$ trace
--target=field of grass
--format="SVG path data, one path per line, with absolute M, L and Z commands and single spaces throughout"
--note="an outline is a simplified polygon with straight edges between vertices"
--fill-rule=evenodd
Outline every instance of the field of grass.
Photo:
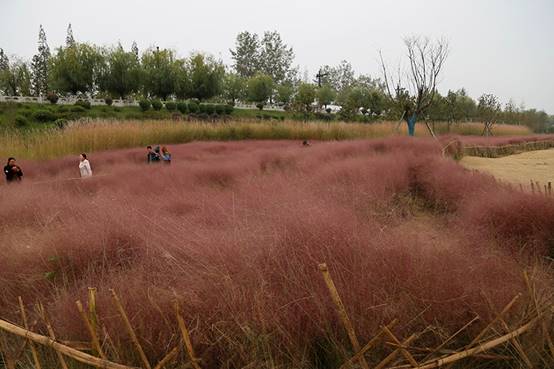
M 477 315 L 478 320 L 445 346 L 464 347 L 517 294 L 528 295 L 522 272 L 528 270 L 540 304 L 553 304 L 554 276 L 546 257 L 553 257 L 554 201 L 512 190 L 488 176 L 469 172 L 452 160 L 442 157 L 440 144 L 431 139 L 393 138 L 342 142 L 315 142 L 307 149 L 297 141 L 198 142 L 172 146 L 172 165 L 146 165 L 144 148 L 93 153 L 89 156 L 95 176 L 85 180 L 70 180 L 78 175 L 76 156 L 53 160 L 20 160 L 25 176 L 23 184 L 0 187 L 0 317 L 18 322 L 17 296 L 28 303 L 29 320 L 35 323 L 33 330 L 44 333 L 46 329 L 31 304 L 42 300 L 60 340 L 85 341 L 89 339 L 74 301 L 86 301 L 87 287 L 98 287 L 98 317 L 120 354 L 119 362 L 137 366 L 141 364 L 110 299 L 110 287 L 118 292 L 149 360 L 156 362 L 180 341 L 171 303 L 176 298 L 180 301 L 202 368 L 337 368 L 354 353 L 316 265 L 327 263 L 361 342 L 368 342 L 383 325 L 396 318 L 401 322 L 393 330 L 398 337 L 406 337 L 415 331 L 430 330 L 413 343 L 418 347 L 436 347 Z M 134 146 L 175 137 L 188 127 L 213 133 L 232 128 L 188 124 L 156 123 L 80 127 L 63 131 L 47 145 L 63 142 L 56 150 L 43 150 L 41 158 L 78 150 L 90 140 L 92 152 L 122 143 L 106 141 L 117 127 L 115 138 Z M 554 363 L 534 331 L 517 339 L 535 367 L 552 367 Z M 508 345 L 497 353 L 510 356 L 510 361 L 468 361 L 466 368 L 521 367 L 521 358 Z M 283 126 L 303 139 L 306 130 L 323 139 L 342 126 Z M 512 328 L 523 322 L 530 306 L 523 296 L 504 317 Z M 385 348 L 372 351 L 367 360 L 373 365 L 392 351 Z M 175 132 L 168 136 L 141 136 L 145 129 Z M 249 127 L 272 137 L 271 126 Z M 37 140 L 30 149 L 41 147 Z
M 224 123 L 189 122 L 165 120 L 135 121 L 95 120 L 73 122 L 63 129 L 7 130 L 0 133 L 0 157 L 14 156 L 18 158 L 37 159 L 49 159 L 84 152 L 88 153 L 112 149 L 139 147 L 151 144 L 174 144 L 195 141 L 220 141 L 254 139 L 263 140 L 301 140 L 305 139 L 326 141 L 333 140 L 345 140 L 406 136 L 406 128 L 404 124 L 400 126 L 400 131 L 396 130 L 397 122 L 388 122 L 368 124 L 332 122 L 310 122 L 306 123 L 293 121 L 273 122 L 239 122 L 231 121 Z M 453 125 L 450 134 L 479 134 L 483 128 L 481 123 L 464 123 Z M 496 129 L 497 135 L 525 135 L 530 133 L 527 128 L 520 126 L 503 126 Z M 419 125 L 417 135 L 423 137 L 430 136 L 424 125 Z M 437 125 L 437 132 L 442 133 L 438 128 L 443 126 Z

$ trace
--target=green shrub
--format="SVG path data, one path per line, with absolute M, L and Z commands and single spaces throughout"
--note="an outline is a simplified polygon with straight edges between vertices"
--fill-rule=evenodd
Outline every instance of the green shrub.
M 58 107 L 57 105 L 57 110 L 59 113 L 63 113 L 68 111 L 68 107 L 65 105 L 59 105 Z
M 188 111 L 188 104 L 186 102 L 182 102 L 182 101 L 177 103 L 177 108 L 182 114 L 186 114 Z
M 57 118 L 56 117 L 53 113 L 47 110 L 37 110 L 33 115 L 33 119 L 39 122 L 48 122 L 53 121 Z
M 196 113 L 200 110 L 198 102 L 192 101 L 188 103 L 188 110 L 192 113 Z
M 152 108 L 157 111 L 161 110 L 163 106 L 162 102 L 159 100 L 156 99 L 151 101 Z
M 29 122 L 27 118 L 25 116 L 21 115 L 17 115 L 14 122 L 15 122 L 15 125 L 20 128 L 27 126 Z
M 82 100 L 80 99 L 76 101 L 74 105 L 79 106 L 80 106 L 86 109 L 90 109 L 91 107 L 91 103 L 89 101 L 85 100 Z
M 139 102 L 140 109 L 144 112 L 150 109 L 151 104 L 149 100 L 143 99 L 142 98 Z
M 86 112 L 86 108 L 81 105 L 77 105 L 70 107 L 69 111 L 75 113 L 84 113 Z
M 224 105 L 225 110 L 225 114 L 228 114 L 229 115 L 233 113 L 234 109 L 233 105 L 227 104 L 229 105 Z
M 206 113 L 207 111 L 207 105 L 204 103 L 202 103 L 198 105 L 198 110 L 202 115 L 202 113 Z
M 113 99 L 110 97 L 106 97 L 104 100 L 106 104 L 106 105 L 111 106 L 113 103 Z
M 175 111 L 177 107 L 177 104 L 175 102 L 169 101 L 165 103 L 165 106 L 168 111 Z
M 66 119 L 60 118 L 61 119 L 56 119 L 54 123 L 55 124 L 57 128 L 62 129 L 67 125 L 68 121 Z
M 52 104 L 56 104 L 59 98 L 59 96 L 54 92 L 48 92 L 47 97 L 46 97 L 48 101 Z
M 205 112 L 210 115 L 214 114 L 216 110 L 214 104 L 205 104 Z
M 219 115 L 221 115 L 225 113 L 225 106 L 220 104 L 216 104 L 218 105 L 215 105 L 215 113 Z

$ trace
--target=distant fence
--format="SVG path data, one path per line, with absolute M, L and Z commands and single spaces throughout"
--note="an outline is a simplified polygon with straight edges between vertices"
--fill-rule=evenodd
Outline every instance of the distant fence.
M 550 140 L 540 141 L 524 142 L 516 144 L 512 144 L 496 146 L 465 146 L 463 149 L 463 154 L 467 156 L 472 156 L 492 158 L 496 158 L 529 151 L 542 150 L 554 148 L 554 141 Z
M 50 104 L 46 97 L 18 96 L 6 96 L 0 95 L 0 102 L 26 103 Z M 56 104 L 65 105 L 72 105 L 79 100 L 85 100 L 90 102 L 94 106 L 106 105 L 105 99 L 87 98 L 80 98 L 75 96 L 69 97 L 62 97 L 60 96 Z M 133 99 L 112 99 L 112 105 L 120 107 L 131 106 L 139 106 L 138 101 Z M 264 105 L 264 111 L 284 111 L 284 107 L 274 104 Z M 257 109 L 256 104 L 239 103 L 234 106 L 237 109 Z

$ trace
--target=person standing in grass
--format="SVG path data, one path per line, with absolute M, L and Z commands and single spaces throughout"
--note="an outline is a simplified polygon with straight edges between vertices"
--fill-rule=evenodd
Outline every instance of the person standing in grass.
M 92 170 L 89 162 L 87 159 L 87 155 L 83 152 L 80 156 L 80 160 L 79 167 L 81 178 L 91 177 L 92 175 Z
M 22 180 L 23 173 L 21 169 L 17 164 L 16 166 L 16 159 L 12 157 L 10 157 L 7 162 L 7 164 L 4 168 L 4 173 L 6 177 L 6 180 L 8 183 L 19 182 Z
M 162 146 L 161 151 L 161 157 L 164 163 L 169 164 L 171 163 L 171 154 L 166 146 Z

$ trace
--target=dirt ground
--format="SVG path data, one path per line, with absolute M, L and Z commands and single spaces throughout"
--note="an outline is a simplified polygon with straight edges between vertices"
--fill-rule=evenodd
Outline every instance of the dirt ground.
M 499 158 L 465 157 L 461 160 L 461 164 L 467 168 L 489 173 L 501 180 L 516 183 L 528 184 L 532 180 L 544 184 L 550 182 L 554 182 L 554 148 L 548 150 L 532 151 L 514 155 Z

